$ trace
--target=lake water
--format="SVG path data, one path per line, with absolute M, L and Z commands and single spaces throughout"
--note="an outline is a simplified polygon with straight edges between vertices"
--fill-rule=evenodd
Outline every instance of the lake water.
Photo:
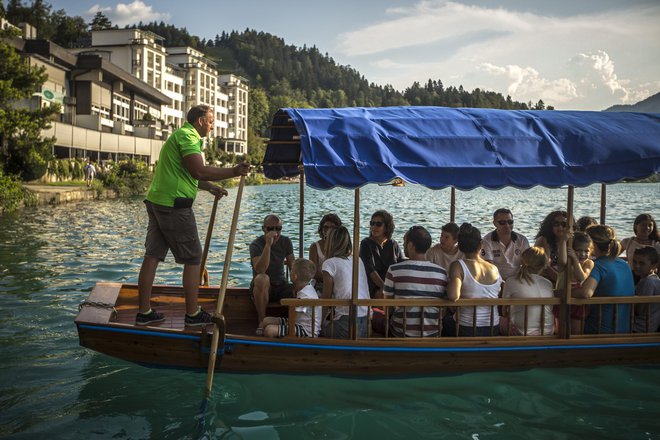
M 309 376 L 216 374 L 214 388 L 205 417 L 199 416 L 206 376 L 204 372 L 144 368 L 79 347 L 74 320 L 78 307 L 98 280 L 136 282 L 143 251 L 146 215 L 140 199 L 98 201 L 36 208 L 0 218 L 0 438 L 23 439 L 185 439 L 208 438 L 239 439 L 325 439 L 402 438 L 518 439 L 539 438 L 660 439 L 660 368 L 639 366 L 580 369 L 535 369 L 513 372 L 467 373 L 420 378 L 372 379 Z M 457 222 L 470 221 L 488 233 L 493 211 L 501 206 L 513 209 L 517 229 L 532 241 L 546 213 L 565 206 L 566 191 L 537 188 L 528 191 L 514 190 L 456 192 Z M 284 233 L 292 238 L 298 254 L 298 185 L 245 187 L 230 279 L 232 285 L 248 286 L 250 279 L 248 243 L 259 234 L 261 221 L 268 212 L 278 213 L 284 220 Z M 403 188 L 368 186 L 361 190 L 363 238 L 371 211 L 382 208 L 394 213 L 397 226 L 394 236 L 400 243 L 404 231 L 413 224 L 426 225 L 437 242 L 441 225 L 449 221 L 449 190 L 435 191 L 409 186 Z M 608 221 L 622 238 L 632 235 L 632 220 L 640 212 L 651 212 L 658 219 L 660 184 L 621 184 L 608 187 Z M 305 251 L 316 238 L 316 228 L 322 214 L 334 210 L 351 227 L 353 214 L 353 190 L 323 192 L 306 189 Z M 220 203 L 208 264 L 212 284 L 219 284 L 236 189 L 230 189 L 230 196 Z M 600 186 L 576 189 L 575 216 L 599 216 Z M 200 194 L 195 209 L 203 240 L 213 200 L 206 194 Z M 157 283 L 180 284 L 180 269 L 169 260 L 158 270 Z

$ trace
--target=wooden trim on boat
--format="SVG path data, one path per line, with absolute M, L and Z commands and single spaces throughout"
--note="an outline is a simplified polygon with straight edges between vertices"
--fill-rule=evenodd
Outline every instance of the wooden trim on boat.
M 217 353 L 216 369 L 237 372 L 263 372 L 328 374 L 337 375 L 403 375 L 518 368 L 618 364 L 660 364 L 660 333 L 575 335 L 567 340 L 556 335 L 538 336 L 449 337 L 445 336 L 393 338 L 373 333 L 367 338 L 349 339 L 284 337 L 279 340 L 252 335 L 256 324 L 256 313 L 247 288 L 227 288 L 224 315 L 227 321 L 227 334 Z M 154 286 L 153 295 L 155 307 L 170 304 L 164 309 L 171 322 L 145 327 L 134 325 L 134 315 L 137 311 L 137 286 L 133 284 L 99 283 L 93 290 L 76 320 L 81 345 L 105 354 L 140 364 L 202 369 L 208 365 L 212 328 L 190 328 L 183 326 L 184 301 L 182 286 Z M 471 307 L 475 306 L 560 304 L 559 298 L 526 299 L 500 299 L 483 300 L 399 299 L 359 300 L 356 306 L 373 305 L 389 307 Z M 285 299 L 279 304 L 268 304 L 271 316 L 288 316 L 295 323 L 295 307 L 306 303 L 324 307 L 351 306 L 352 300 L 323 299 L 315 300 Z M 660 297 L 618 297 L 579 300 L 588 304 L 601 303 L 660 303 Z M 200 288 L 199 304 L 208 310 L 213 308 L 219 292 L 218 286 Z M 92 301 L 109 304 L 110 308 L 98 307 Z

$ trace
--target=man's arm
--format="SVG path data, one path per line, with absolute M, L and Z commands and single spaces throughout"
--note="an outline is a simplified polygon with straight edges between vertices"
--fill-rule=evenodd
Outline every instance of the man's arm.
M 263 250 L 260 256 L 252 257 L 252 264 L 254 271 L 258 274 L 264 274 L 267 270 L 270 263 L 271 245 L 272 247 L 273 240 L 276 233 L 275 231 L 269 231 L 264 235 L 265 239 L 265 242 Z
M 233 177 L 244 176 L 249 172 L 250 165 L 244 162 L 231 168 L 222 168 L 205 165 L 201 154 L 195 154 L 190 154 L 183 157 L 183 165 L 193 178 L 202 181 L 215 181 L 228 179 Z
M 198 187 L 199 189 L 208 191 L 216 197 L 221 198 L 228 195 L 228 192 L 223 188 L 208 181 L 202 180 L 198 180 Z
M 448 286 L 447 291 L 448 299 L 453 301 L 457 301 L 460 297 L 460 293 L 462 285 L 463 273 L 462 268 L 459 262 L 455 261 L 450 265 Z

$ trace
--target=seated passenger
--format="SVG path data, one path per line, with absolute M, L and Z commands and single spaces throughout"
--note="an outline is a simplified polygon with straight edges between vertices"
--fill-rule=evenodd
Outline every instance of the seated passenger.
M 576 231 L 582 232 L 586 232 L 586 229 L 591 226 L 597 225 L 598 221 L 594 218 L 589 216 L 583 216 L 578 219 L 576 223 Z
M 391 265 L 386 276 L 383 292 L 385 298 L 406 299 L 417 298 L 421 299 L 446 298 L 447 273 L 445 269 L 425 259 L 425 254 L 431 245 L 432 239 L 428 231 L 420 226 L 412 226 L 404 236 L 404 254 L 410 259 Z M 390 333 L 396 337 L 423 337 L 437 335 L 441 329 L 441 321 L 440 310 L 436 307 L 405 307 L 396 307 L 390 322 Z M 423 309 L 423 318 L 421 315 Z
M 657 274 L 659 258 L 658 252 L 652 247 L 647 246 L 636 250 L 633 256 L 633 268 L 636 274 L 640 279 L 635 288 L 635 294 L 638 296 L 655 296 L 660 295 L 660 279 Z M 634 332 L 656 332 L 660 331 L 660 304 L 636 304 L 635 311 Z M 647 317 L 649 305 L 651 310 Z
M 566 240 L 569 232 L 568 225 L 568 215 L 566 211 L 560 210 L 552 212 L 545 217 L 541 224 L 536 237 L 535 245 L 543 248 L 550 263 L 543 274 L 547 278 L 555 284 L 557 280 L 557 273 L 559 268 L 558 255 L 558 246 L 561 240 Z
M 330 213 L 323 216 L 318 227 L 317 232 L 321 239 L 312 244 L 309 249 L 309 259 L 316 265 L 316 273 L 314 277 L 315 281 L 315 289 L 320 292 L 322 291 L 322 282 L 323 278 L 322 271 L 322 265 L 326 258 L 323 250 L 326 243 L 328 234 L 331 229 L 338 227 L 342 225 L 340 218 L 335 213 Z
M 576 232 L 573 237 L 572 249 L 567 249 L 567 244 L 568 236 L 564 235 L 559 241 L 558 274 L 556 286 L 557 291 L 565 291 L 565 276 L 568 261 L 570 264 L 572 277 L 571 280 L 571 289 L 577 289 L 586 280 L 594 266 L 594 262 L 590 257 L 590 251 L 592 242 L 590 238 L 586 233 L 580 232 Z M 588 315 L 589 307 L 585 305 L 572 305 L 570 309 L 571 327 L 571 334 L 583 334 L 582 325 L 583 321 Z
M 514 223 L 512 212 L 508 209 L 504 208 L 500 208 L 495 211 L 493 215 L 493 223 L 496 229 L 485 236 L 482 243 L 481 257 L 486 261 L 490 262 L 496 266 L 503 280 L 505 280 L 515 275 L 519 269 L 522 252 L 529 247 L 528 239 L 523 235 L 513 231 Z
M 573 297 L 579 298 L 606 297 L 634 296 L 635 288 L 632 273 L 625 261 L 618 258 L 621 248 L 614 231 L 611 227 L 604 225 L 596 225 L 587 229 L 587 233 L 592 240 L 592 257 L 594 257 L 594 267 L 581 287 L 572 291 Z M 613 333 L 629 333 L 631 320 L 631 304 L 606 304 L 604 305 L 591 305 L 585 324 L 584 333 L 589 334 L 598 333 L 602 334 Z M 614 308 L 617 307 L 616 320 L 616 327 L 614 321 L 615 317 Z
M 272 214 L 265 217 L 262 228 L 263 234 L 252 242 L 249 249 L 253 274 L 253 279 L 250 285 L 250 289 L 256 309 L 259 323 L 265 318 L 266 309 L 269 301 L 278 301 L 282 298 L 288 298 L 293 297 L 293 286 L 288 282 L 284 269 L 284 263 L 291 269 L 294 259 L 292 242 L 288 237 L 281 235 L 282 227 L 282 222 L 278 216 Z
M 654 247 L 660 254 L 660 236 L 655 219 L 651 214 L 644 213 L 637 216 L 634 221 L 633 230 L 635 235 L 631 237 L 623 239 L 621 242 L 622 250 L 625 251 L 626 259 L 632 271 L 633 265 L 633 257 L 635 250 L 641 247 L 648 246 Z
M 503 293 L 503 298 L 553 298 L 554 294 L 552 283 L 539 274 L 544 270 L 547 264 L 547 259 L 542 248 L 534 246 L 525 250 L 522 255 L 521 268 L 517 275 L 508 279 L 504 286 Z M 537 305 L 535 306 L 511 306 L 508 315 L 510 320 L 511 334 L 536 336 L 541 335 L 553 335 L 554 331 L 553 305 Z M 509 323 L 500 326 L 504 334 L 508 333 Z M 527 309 L 525 318 L 525 308 Z
M 314 263 L 309 260 L 302 258 L 294 260 L 291 271 L 291 278 L 296 295 L 297 299 L 318 299 L 318 296 L 311 282 L 316 271 Z M 321 329 L 322 319 L 322 307 L 300 306 L 296 308 L 296 314 L 295 333 L 297 337 L 318 337 Z M 287 336 L 289 331 L 289 323 L 287 318 L 275 317 L 266 317 L 260 326 L 263 330 L 264 336 L 271 337 L 280 337 Z
M 480 298 L 498 298 L 502 281 L 497 267 L 481 258 L 482 244 L 480 231 L 468 223 L 463 223 L 459 229 L 458 240 L 459 249 L 464 253 L 464 258 L 452 263 L 449 270 L 448 299 L 455 301 L 461 298 L 471 299 Z M 482 306 L 476 307 L 476 319 L 474 315 L 475 308 L 470 306 L 457 308 L 459 329 L 458 336 L 499 336 L 499 316 L 496 306 Z M 456 320 L 455 316 L 447 314 L 443 328 L 443 332 L 451 337 L 456 335 L 455 328 Z
M 352 299 L 353 266 L 352 243 L 349 232 L 344 225 L 331 230 L 328 235 L 328 239 L 324 251 L 326 258 L 323 264 L 323 290 L 322 297 L 328 299 Z M 335 307 L 334 322 L 325 324 L 323 335 L 336 338 L 348 338 L 350 334 L 350 307 Z M 358 299 L 369 299 L 369 290 L 366 273 L 362 260 L 358 258 Z M 358 337 L 368 337 L 368 307 L 360 306 L 357 311 Z
M 448 223 L 441 227 L 440 243 L 433 246 L 427 251 L 425 256 L 427 260 L 436 264 L 447 271 L 451 263 L 459 259 L 463 258 L 463 253 L 458 249 L 457 238 L 459 228 L 457 224 L 453 223 Z
M 397 242 L 392 237 L 395 227 L 392 215 L 384 210 L 379 210 L 372 215 L 370 223 L 370 235 L 361 241 L 360 245 L 359 256 L 364 264 L 368 279 L 370 298 L 382 298 L 382 292 L 385 276 L 390 265 L 398 262 L 403 261 L 404 257 Z

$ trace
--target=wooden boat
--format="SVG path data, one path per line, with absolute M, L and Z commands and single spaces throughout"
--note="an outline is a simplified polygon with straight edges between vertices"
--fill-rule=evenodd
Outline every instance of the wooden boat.
M 378 184 L 381 186 L 388 186 L 401 187 L 405 186 L 405 181 L 402 179 L 397 177 L 390 182 L 388 183 L 384 183 Z
M 540 185 L 556 187 L 568 186 L 568 209 L 571 213 L 574 186 L 641 178 L 660 172 L 660 115 L 625 113 L 518 111 L 405 107 L 377 109 L 282 109 L 274 117 L 271 139 L 264 160 L 265 175 L 270 178 L 301 176 L 300 239 L 302 243 L 305 184 L 322 190 L 338 186 L 355 190 L 354 247 L 359 243 L 359 188 L 367 183 L 385 183 L 400 175 L 408 182 L 435 188 L 498 188 L 509 185 L 524 188 Z M 371 332 L 367 338 L 336 339 L 331 337 L 270 339 L 254 335 L 257 314 L 245 288 L 204 287 L 200 289 L 200 305 L 212 313 L 219 296 L 224 302 L 223 314 L 215 320 L 220 334 L 216 366 L 221 371 L 349 375 L 406 375 L 498 369 L 619 364 L 660 364 L 660 333 L 571 335 L 568 312 L 571 305 L 588 305 L 660 303 L 660 297 L 613 297 L 578 300 L 567 294 L 559 298 L 542 299 L 438 300 L 357 300 L 356 291 L 352 300 L 316 300 L 315 305 L 356 307 L 360 305 L 381 306 L 457 308 L 457 313 L 471 307 L 518 305 L 529 307 L 544 305 L 557 307 L 561 311 L 557 334 L 538 336 L 451 337 L 396 338 Z M 137 286 L 129 284 L 98 282 L 76 319 L 81 346 L 132 362 L 153 366 L 207 368 L 213 327 L 190 329 L 183 324 L 184 304 L 181 286 L 153 286 L 152 304 L 166 313 L 167 320 L 151 327 L 134 326 L 137 303 Z M 268 314 L 295 320 L 294 307 L 310 300 L 289 299 L 269 306 Z M 386 126 L 389 136 L 380 136 Z M 455 194 L 452 190 L 452 220 Z M 606 211 L 601 207 L 601 223 Z M 615 315 L 614 319 L 633 319 Z

